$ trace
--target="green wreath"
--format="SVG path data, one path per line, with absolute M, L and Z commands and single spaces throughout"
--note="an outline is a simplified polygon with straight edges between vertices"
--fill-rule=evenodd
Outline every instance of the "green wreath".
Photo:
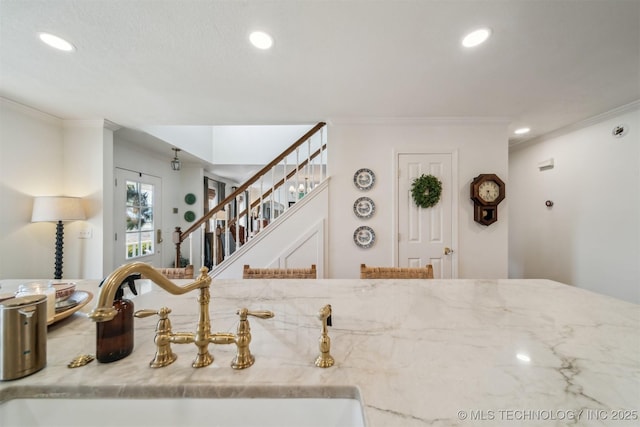
M 413 199 L 418 206 L 424 208 L 432 207 L 438 203 L 440 199 L 442 188 L 442 184 L 439 179 L 432 175 L 426 175 L 424 174 L 414 180 L 411 188 L 411 192 Z

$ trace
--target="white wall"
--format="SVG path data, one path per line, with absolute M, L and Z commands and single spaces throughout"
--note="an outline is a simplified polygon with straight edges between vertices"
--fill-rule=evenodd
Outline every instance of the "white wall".
M 65 261 L 64 276 L 72 278 L 86 278 L 99 279 L 104 276 L 103 268 L 104 248 L 104 218 L 103 209 L 104 191 L 103 170 L 104 166 L 103 149 L 104 140 L 112 133 L 104 128 L 104 120 L 64 120 L 63 125 L 63 184 L 64 194 L 82 196 L 87 220 L 71 222 L 65 225 L 65 244 L 64 253 Z M 80 239 L 80 233 L 83 229 L 91 232 L 91 237 L 86 239 Z
M 591 125 L 512 150 L 509 157 L 510 185 L 508 192 L 511 201 L 510 208 L 509 276 L 513 278 L 548 278 L 640 304 L 640 113 L 636 103 L 634 109 L 601 119 L 594 119 Z M 612 129 L 619 124 L 626 124 L 629 132 L 622 138 L 612 137 Z M 539 170 L 537 164 L 553 157 L 555 165 L 553 169 Z M 545 206 L 546 199 L 555 203 L 550 209 Z
M 64 195 L 82 197 L 87 217 L 87 221 L 78 221 L 65 224 L 63 254 L 63 278 L 98 278 L 102 277 L 103 231 L 102 203 L 104 120 L 85 122 L 64 121 L 22 105 L 0 98 L 0 157 L 2 164 L 0 171 L 0 198 L 2 202 L 0 225 L 0 278 L 23 278 L 40 279 L 53 278 L 55 251 L 55 223 L 30 223 L 33 196 Z M 79 231 L 90 227 L 94 233 L 92 239 L 79 239 Z
M 287 148 L 308 131 L 316 123 L 307 125 L 279 125 L 257 126 L 145 126 L 140 129 L 150 134 L 188 152 L 193 155 L 209 163 L 216 164 L 258 165 L 267 163 Z
M 214 158 L 213 152 L 212 135 L 212 130 L 211 126 L 142 126 L 141 130 L 181 149 L 208 162 L 212 162 Z
M 259 165 L 268 163 L 301 137 L 316 124 L 315 123 L 307 125 L 257 126 L 218 126 L 212 127 L 213 143 L 213 163 L 228 164 L 250 165 L 255 164 Z
M 63 137 L 62 123 L 59 119 L 0 98 L 0 178 L 0 278 L 53 278 L 54 270 L 55 236 L 56 226 L 52 223 L 30 223 L 34 195 L 59 195 L 63 182 Z
M 456 150 L 458 154 L 458 183 L 459 211 L 456 217 L 458 224 L 458 242 L 454 246 L 460 278 L 506 278 L 508 269 L 507 248 L 509 213 L 509 189 L 507 149 L 508 142 L 506 124 L 493 120 L 426 120 L 409 121 L 393 120 L 365 123 L 332 123 L 329 128 L 329 173 L 331 177 L 329 243 L 329 278 L 358 278 L 360 263 L 392 266 L 394 258 L 392 242 L 396 235 L 393 225 L 393 193 L 396 189 L 396 180 L 393 175 L 396 152 L 430 153 Z M 469 197 L 469 186 L 473 178 L 481 173 L 496 173 L 507 184 L 507 198 L 499 206 L 499 221 L 487 227 L 473 221 L 473 204 Z M 358 248 L 353 241 L 353 231 L 363 223 L 353 213 L 353 202 L 363 194 L 353 185 L 353 175 L 359 168 L 370 168 L 376 175 L 376 185 L 366 193 L 376 204 L 376 214 L 366 222 L 376 233 L 376 244 L 368 249 Z

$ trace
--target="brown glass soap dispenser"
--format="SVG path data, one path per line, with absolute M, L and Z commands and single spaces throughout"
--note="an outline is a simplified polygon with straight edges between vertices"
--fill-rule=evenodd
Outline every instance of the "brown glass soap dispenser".
M 124 297 L 123 285 L 128 285 L 133 294 L 137 295 L 135 284 L 135 280 L 140 278 L 141 274 L 134 274 L 127 277 L 121 284 L 116 292 L 113 305 L 117 312 L 116 316 L 112 320 L 104 322 L 100 322 L 96 324 L 97 329 L 96 340 L 96 359 L 102 363 L 110 363 L 121 359 L 131 354 L 134 344 L 134 334 L 133 330 L 134 316 L 134 305 L 131 300 L 122 298 Z

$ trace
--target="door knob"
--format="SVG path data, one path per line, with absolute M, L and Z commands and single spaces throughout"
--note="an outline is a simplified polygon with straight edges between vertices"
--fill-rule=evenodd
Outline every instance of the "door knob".
M 162 243 L 163 242 L 162 233 L 161 229 L 157 229 L 156 232 L 156 240 L 158 244 Z
M 445 247 L 444 249 L 444 253 L 445 255 L 449 255 L 453 253 L 454 251 L 455 250 L 448 248 L 450 247 Z

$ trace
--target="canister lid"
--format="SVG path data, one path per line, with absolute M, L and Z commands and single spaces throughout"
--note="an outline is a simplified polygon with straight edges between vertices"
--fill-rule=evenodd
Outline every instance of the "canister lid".
M 8 299 L 0 302 L 0 309 L 5 309 L 16 308 L 33 305 L 37 303 L 41 302 L 47 299 L 46 295 L 29 295 L 13 298 Z

